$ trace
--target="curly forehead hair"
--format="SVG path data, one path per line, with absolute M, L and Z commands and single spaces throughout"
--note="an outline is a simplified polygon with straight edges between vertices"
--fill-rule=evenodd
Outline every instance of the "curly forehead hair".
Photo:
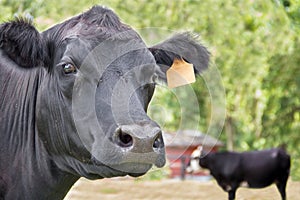
M 132 30 L 129 26 L 121 22 L 118 16 L 111 10 L 107 8 L 100 6 L 94 6 L 89 10 L 64 22 L 53 27 L 48 30 L 44 33 L 47 37 L 52 38 L 56 41 L 61 41 L 65 38 L 76 36 L 84 37 L 88 39 L 96 40 L 109 38 L 121 32 Z M 52 34 L 48 36 L 47 32 L 51 32 Z M 136 38 L 139 37 L 138 34 L 134 34 Z M 52 33 L 54 29 L 55 34 Z

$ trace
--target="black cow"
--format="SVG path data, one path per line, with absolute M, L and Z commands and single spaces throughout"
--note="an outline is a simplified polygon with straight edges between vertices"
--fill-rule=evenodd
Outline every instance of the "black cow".
M 119 18 L 110 10 L 97 5 L 86 12 L 54 26 L 40 34 L 27 19 L 17 19 L 0 25 L 0 185 L 0 199 L 12 200 L 21 199 L 62 199 L 71 187 L 81 176 L 91 179 L 130 175 L 136 177 L 144 174 L 153 166 L 162 167 L 165 163 L 165 155 L 164 144 L 160 127 L 146 115 L 146 110 L 154 91 L 156 80 L 166 80 L 165 73 L 176 57 L 194 64 L 194 70 L 197 74 L 208 66 L 209 54 L 205 47 L 199 44 L 196 37 L 189 33 L 178 34 L 161 43 L 149 48 L 145 44 L 139 35 L 127 25 L 120 22 Z
M 286 200 L 286 184 L 289 176 L 290 168 L 290 156 L 281 148 L 276 148 L 267 150 L 244 152 L 240 153 L 234 152 L 211 152 L 207 154 L 203 152 L 199 148 L 193 152 L 187 171 L 192 172 L 199 169 L 201 167 L 209 170 L 211 174 L 216 180 L 219 185 L 224 191 L 228 192 L 228 200 L 234 200 L 236 191 L 241 186 L 255 188 L 262 188 L 275 183 L 281 195 L 282 200 Z

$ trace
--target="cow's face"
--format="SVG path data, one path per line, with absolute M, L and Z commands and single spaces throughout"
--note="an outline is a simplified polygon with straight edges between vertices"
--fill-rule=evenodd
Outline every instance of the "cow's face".
M 69 154 L 82 162 L 86 162 L 88 167 L 84 166 L 85 176 L 89 177 L 90 173 L 94 174 L 98 173 L 105 177 L 124 174 L 139 175 L 145 173 L 154 164 L 161 168 L 165 162 L 164 144 L 160 127 L 147 116 L 146 111 L 154 91 L 157 66 L 153 55 L 138 36 L 131 31 L 104 40 L 97 40 L 80 37 L 65 38 L 55 49 L 52 69 L 42 84 L 39 105 L 38 121 L 41 125 L 40 132 L 44 141 L 57 140 L 53 143 L 47 143 L 50 152 L 57 152 L 57 156 Z M 57 113 L 57 117 L 49 118 L 49 112 Z M 57 128 L 51 124 L 58 124 Z M 44 126 L 47 121 L 48 127 Z M 104 170 L 106 165 L 109 169 Z M 79 172 L 78 168 L 74 169 Z M 95 166 L 99 166 L 98 170 Z
M 202 158 L 201 159 L 202 151 L 202 146 L 198 147 L 196 150 L 195 149 L 191 155 L 190 160 L 186 169 L 186 170 L 188 173 L 192 173 L 199 172 L 201 170 L 200 161 Z
M 133 176 L 137 176 L 145 173 L 154 165 L 161 168 L 165 163 L 165 153 L 162 135 L 160 127 L 146 115 L 146 110 L 154 91 L 156 79 L 165 80 L 165 74 L 175 58 L 182 58 L 189 62 L 194 64 L 194 71 L 198 73 L 207 67 L 209 55 L 206 49 L 195 41 L 194 37 L 186 33 L 177 35 L 148 49 L 136 32 L 126 25 L 122 24 L 112 11 L 99 7 L 95 7 L 90 10 L 44 32 L 40 35 L 30 24 L 25 25 L 29 27 L 21 30 L 27 31 L 26 35 L 34 33 L 37 41 L 33 41 L 25 44 L 33 47 L 23 49 L 22 55 L 31 54 L 28 58 L 19 57 L 14 59 L 19 53 L 7 51 L 16 63 L 29 70 L 34 66 L 41 68 L 36 106 L 36 129 L 43 144 L 52 157 L 55 164 L 60 168 L 71 173 L 89 178 L 109 177 L 129 174 Z

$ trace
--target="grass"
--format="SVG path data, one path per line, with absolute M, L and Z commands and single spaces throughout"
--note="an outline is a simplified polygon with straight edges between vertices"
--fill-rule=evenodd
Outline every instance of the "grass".
M 100 189 L 100 193 L 105 194 L 117 194 L 118 192 L 118 190 L 117 189 L 108 187 L 109 188 L 102 188 Z

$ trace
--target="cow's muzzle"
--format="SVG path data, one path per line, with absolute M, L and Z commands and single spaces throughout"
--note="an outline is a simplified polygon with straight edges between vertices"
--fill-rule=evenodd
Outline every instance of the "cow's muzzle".
M 110 136 L 102 138 L 98 137 L 93 144 L 91 154 L 92 152 L 92 164 L 99 166 L 105 166 L 109 169 L 128 174 L 138 176 L 145 173 L 154 165 L 158 167 L 162 167 L 166 164 L 165 151 L 165 147 L 162 135 L 162 132 L 160 128 L 152 123 L 138 123 L 140 124 L 123 125 L 119 125 Z
M 129 163 L 127 162 L 145 163 L 154 164 L 158 167 L 162 167 L 165 163 L 165 154 L 164 143 L 161 130 L 159 127 L 150 125 L 149 124 L 143 125 L 133 124 L 135 125 L 123 125 L 118 127 L 115 132 L 113 138 L 113 142 L 124 152 L 123 157 L 123 162 Z
M 145 133 L 142 127 L 140 128 L 133 127 L 129 126 L 120 126 L 122 127 L 118 127 L 115 133 L 114 142 L 115 140 L 116 144 L 123 148 L 133 148 L 135 151 L 143 153 L 145 152 L 147 153 L 152 151 L 156 151 L 164 147 L 164 144 L 161 131 L 159 128 L 155 128 L 152 130 L 148 130 L 152 132 L 148 133 Z

